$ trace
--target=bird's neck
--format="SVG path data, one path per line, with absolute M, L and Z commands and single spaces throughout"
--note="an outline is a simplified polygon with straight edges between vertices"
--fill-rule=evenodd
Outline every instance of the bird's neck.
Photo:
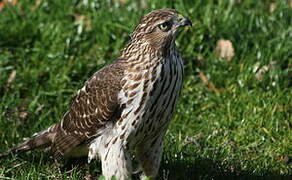
M 130 62 L 139 61 L 143 60 L 144 61 L 160 61 L 167 58 L 167 57 L 171 56 L 171 54 L 177 51 L 176 48 L 175 42 L 170 43 L 167 45 L 160 46 L 156 46 L 146 41 L 130 41 L 122 51 L 121 50 L 120 58 Z

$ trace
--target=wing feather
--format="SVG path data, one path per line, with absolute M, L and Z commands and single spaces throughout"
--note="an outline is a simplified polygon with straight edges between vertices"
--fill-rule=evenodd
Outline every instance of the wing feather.
M 121 81 L 124 72 L 122 64 L 117 61 L 115 63 L 105 67 L 96 73 L 86 82 L 84 87 L 79 92 L 73 101 L 69 111 L 65 115 L 57 131 L 52 147 L 53 155 L 58 158 L 71 151 L 76 146 L 92 137 L 97 135 L 105 128 L 108 123 L 114 123 L 120 115 L 123 107 L 120 103 L 118 98 L 118 94 L 121 89 Z

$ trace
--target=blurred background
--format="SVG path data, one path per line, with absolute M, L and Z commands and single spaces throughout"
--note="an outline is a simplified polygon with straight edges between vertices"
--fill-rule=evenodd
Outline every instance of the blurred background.
M 174 118 L 167 133 L 162 164 L 158 179 L 272 179 L 290 179 L 292 175 L 292 24 L 292 0 L 196 0 L 192 1 L 186 0 L 146 0 L 71 0 L 33 0 L 29 1 L 3 0 L 0 3 L 0 151 L 2 152 L 26 137 L 60 120 L 68 108 L 72 97 L 88 78 L 97 70 L 113 61 L 128 40 L 131 33 L 141 17 L 152 10 L 160 8 L 174 8 L 193 21 L 193 28 L 182 31 L 177 40 L 177 45 L 183 57 L 185 66 L 184 86 Z M 64 166 L 60 173 L 47 153 L 34 151 L 0 160 L 0 179 L 58 179 L 62 178 L 77 179 L 96 179 L 101 172 L 99 161 L 89 164 L 64 161 Z

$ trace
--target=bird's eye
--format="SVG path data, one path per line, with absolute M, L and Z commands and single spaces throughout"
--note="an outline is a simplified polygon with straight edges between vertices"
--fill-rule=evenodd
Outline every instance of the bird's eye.
M 171 27 L 171 23 L 167 21 L 168 22 L 165 22 L 161 24 L 158 25 L 160 26 L 158 26 L 160 30 L 165 31 L 163 32 L 169 31 Z

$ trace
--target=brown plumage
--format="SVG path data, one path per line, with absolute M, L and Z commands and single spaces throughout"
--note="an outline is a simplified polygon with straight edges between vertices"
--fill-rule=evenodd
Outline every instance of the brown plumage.
M 76 96 L 69 110 L 64 116 L 62 121 L 38 133 L 21 144 L 4 153 L 0 157 L 12 153 L 30 150 L 40 147 L 49 147 L 57 159 L 65 155 L 76 155 L 77 149 L 83 148 L 88 155 L 89 161 L 97 157 L 102 161 L 102 168 L 103 174 L 108 180 L 114 175 L 119 179 L 129 179 L 133 172 L 131 164 L 131 157 L 135 156 L 140 163 L 142 171 L 141 179 L 147 176 L 155 177 L 158 171 L 161 157 L 164 134 L 171 119 L 182 84 L 183 67 L 181 57 L 176 49 L 174 41 L 181 26 L 191 25 L 190 20 L 181 16 L 178 12 L 172 9 L 162 9 L 153 11 L 144 17 L 131 35 L 131 39 L 122 51 L 118 59 L 111 64 L 96 72 L 85 84 Z

